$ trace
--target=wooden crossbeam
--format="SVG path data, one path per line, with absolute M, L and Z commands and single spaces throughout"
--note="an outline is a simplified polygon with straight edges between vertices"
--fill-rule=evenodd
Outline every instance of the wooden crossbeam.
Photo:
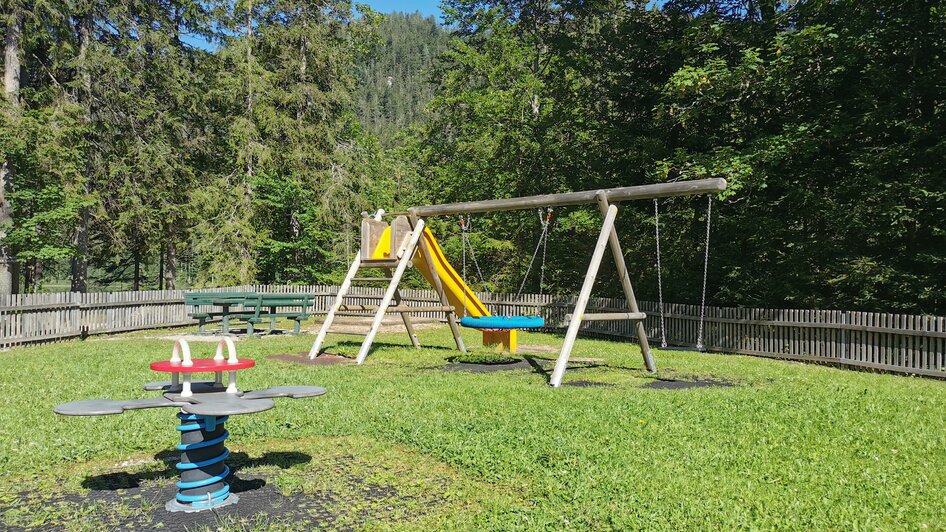
M 642 312 L 613 312 L 611 313 L 587 313 L 580 316 L 580 321 L 617 321 L 628 320 L 626 321 L 642 320 L 646 319 L 646 314 Z M 570 322 L 573 317 L 572 313 L 565 316 L 566 322 Z
M 392 313 L 412 313 L 435 312 L 445 312 L 454 310 L 454 306 L 431 306 L 393 305 L 386 308 L 387 312 Z M 362 305 L 354 304 L 352 305 L 341 305 L 338 310 L 340 312 L 375 312 L 381 307 L 377 305 Z
M 397 259 L 363 259 L 361 261 L 360 268 L 364 269 L 371 268 L 393 268 L 398 266 L 399 260 Z

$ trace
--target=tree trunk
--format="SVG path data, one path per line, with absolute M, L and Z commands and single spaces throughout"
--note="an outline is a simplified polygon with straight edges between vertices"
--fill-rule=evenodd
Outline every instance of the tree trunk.
M 776 19 L 779 0 L 762 0 L 758 3 L 759 9 L 759 13 L 765 38 L 766 38 L 766 45 L 770 45 L 776 38 L 778 31 L 777 21 Z
M 141 267 L 140 253 L 136 247 L 134 252 L 133 259 L 134 262 L 132 288 L 133 291 L 139 291 L 140 287 Z
M 88 292 L 88 287 L 87 276 L 88 265 L 87 261 L 89 242 L 88 230 L 90 213 L 88 207 L 81 209 L 79 215 L 79 221 L 74 233 L 73 242 L 75 253 L 71 262 L 71 290 L 74 292 Z
M 88 288 L 87 276 L 88 278 L 89 232 L 90 211 L 89 207 L 83 207 L 79 214 L 79 224 L 75 231 L 73 241 L 75 252 L 71 265 L 72 275 L 72 292 L 87 292 Z M 81 91 L 81 101 L 85 108 L 85 119 L 88 125 L 92 123 L 91 108 L 91 77 L 88 67 L 88 54 L 91 43 L 93 19 L 91 13 L 87 13 L 82 17 L 79 30 L 80 44 L 78 57 L 79 61 L 78 68 L 82 84 Z M 86 174 L 85 191 L 87 195 L 90 191 L 90 184 L 92 180 L 91 158 L 87 153 L 86 162 Z
M 176 290 L 177 259 L 177 255 L 176 244 L 172 237 L 167 244 L 165 268 L 164 278 L 166 290 Z
M 23 293 L 30 293 L 32 288 L 33 282 L 33 264 L 35 263 L 35 259 L 30 259 L 24 264 L 23 273 Z
M 0 295 L 9 295 L 17 292 L 18 284 L 18 270 L 14 255 L 8 246 L 1 244 L 5 235 L 5 228 L 13 222 L 12 206 L 7 197 L 7 193 L 13 190 L 13 167 L 11 161 L 5 160 L 0 165 Z M 20 60 L 22 33 L 22 12 L 14 6 L 8 16 L 4 42 L 4 93 L 14 113 L 19 106 L 20 76 Z
M 252 26 L 253 14 L 253 2 L 248 2 L 247 6 L 245 35 L 246 45 L 247 89 L 247 116 L 250 121 L 255 124 L 253 113 L 254 100 L 253 87 L 253 70 L 252 66 L 253 56 L 253 30 Z M 249 188 L 249 183 L 254 173 L 254 167 L 252 143 L 252 139 L 247 139 L 247 161 L 246 165 L 247 185 L 247 191 Z
M 159 267 L 157 283 L 159 290 L 164 290 L 164 281 L 165 259 L 165 255 L 162 250 L 159 249 Z
M 33 285 L 34 293 L 39 291 L 41 282 L 44 275 L 45 269 L 45 264 L 41 259 L 36 259 L 34 264 L 33 281 Z

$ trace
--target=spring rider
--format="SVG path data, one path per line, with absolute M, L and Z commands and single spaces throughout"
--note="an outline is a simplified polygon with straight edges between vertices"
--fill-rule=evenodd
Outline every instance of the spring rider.
M 229 416 L 262 412 L 275 407 L 274 397 L 299 398 L 314 397 L 327 393 L 325 388 L 310 386 L 278 386 L 256 391 L 242 392 L 237 388 L 236 375 L 238 371 L 252 368 L 256 363 L 250 359 L 238 359 L 234 342 L 230 337 L 223 337 L 218 344 L 213 359 L 192 359 L 188 343 L 183 338 L 176 340 L 170 360 L 154 362 L 149 366 L 154 371 L 171 373 L 171 380 L 148 383 L 143 387 L 149 391 L 164 391 L 161 397 L 117 401 L 107 400 L 86 400 L 61 404 L 53 409 L 57 414 L 69 416 L 90 416 L 120 414 L 128 410 L 171 407 L 181 409 L 177 416 L 181 443 L 175 447 L 182 454 L 176 466 L 182 476 L 177 483 L 178 491 L 175 498 L 165 504 L 166 510 L 173 512 L 198 512 L 238 503 L 238 495 L 231 493 L 227 479 L 231 471 L 224 462 L 230 454 L 224 443 L 230 433 L 224 428 Z M 191 381 L 192 373 L 215 373 L 215 381 Z M 228 374 L 228 382 L 225 386 L 222 381 L 224 372 Z

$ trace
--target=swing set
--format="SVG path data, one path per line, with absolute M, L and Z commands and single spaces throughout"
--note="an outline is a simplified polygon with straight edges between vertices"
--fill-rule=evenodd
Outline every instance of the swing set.
M 545 256 L 553 208 L 592 204 L 597 204 L 602 215 L 602 225 L 574 309 L 564 318 L 568 328 L 549 382 L 552 387 L 560 386 L 581 325 L 589 321 L 634 321 L 646 370 L 656 371 L 644 324 L 645 314 L 640 311 L 624 258 L 615 222 L 620 202 L 718 193 L 726 188 L 726 179 L 704 179 L 699 180 L 523 197 L 413 207 L 402 213 L 387 213 L 380 208 L 374 215 L 363 214 L 361 233 L 361 249 L 354 259 L 310 351 L 310 359 L 319 355 L 336 316 L 374 313 L 371 327 L 364 336 L 356 361 L 364 363 L 387 312 L 399 314 L 414 348 L 420 347 L 411 319 L 412 314 L 442 312 L 448 323 L 458 351 L 467 352 L 460 331 L 461 326 L 482 329 L 484 345 L 494 345 L 504 350 L 515 352 L 517 330 L 539 328 L 546 324 L 540 316 L 493 316 L 466 283 L 466 253 L 468 248 L 474 265 L 482 280 L 482 273 L 469 240 L 470 214 L 532 209 L 540 209 L 542 230 L 517 296 L 519 299 L 541 249 L 540 291 L 544 282 Z M 627 305 L 622 312 L 587 313 L 586 310 L 606 249 L 610 249 Z M 439 216 L 458 216 L 461 224 L 463 251 L 462 277 L 449 263 L 431 231 L 426 226 L 426 219 Z M 408 267 L 416 268 L 431 285 L 439 298 L 439 305 L 406 305 L 400 293 L 399 285 Z M 360 282 L 388 284 L 378 305 L 346 304 L 347 299 L 366 296 L 352 293 L 352 286 Z M 383 276 L 360 276 L 359 272 L 366 269 L 383 272 Z M 703 306 L 705 302 L 706 272 L 704 263 L 704 281 Z M 702 326 L 696 346 L 702 347 Z M 661 324 L 664 320 L 663 304 L 661 296 Z M 662 294 L 662 276 L 658 280 Z

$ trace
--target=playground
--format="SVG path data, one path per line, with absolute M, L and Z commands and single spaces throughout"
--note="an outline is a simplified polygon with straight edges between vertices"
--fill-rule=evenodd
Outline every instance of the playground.
M 530 2 L 462 0 L 75 2 L 4 2 L 0 134 L 0 531 L 251 530 L 829 530 L 946 529 L 946 2 L 737 0 Z
M 782 345 L 797 346 L 802 359 L 883 371 L 910 363 L 929 374 L 942 371 L 935 344 L 895 344 L 880 357 L 865 339 L 828 338 L 834 324 L 812 322 L 816 335 L 789 328 L 784 340 L 764 321 L 761 329 L 738 329 L 756 322 L 707 315 L 705 300 L 714 194 L 726 188 L 724 179 L 705 180 L 409 208 L 405 213 L 363 212 L 361 242 L 342 284 L 329 294 L 265 293 L 247 289 L 184 294 L 181 308 L 192 321 L 180 328 L 145 330 L 139 319 L 132 331 L 0 352 L 0 386 L 11 414 L 0 420 L 0 512 L 4 528 L 73 530 L 125 528 L 232 530 L 389 529 L 544 529 L 930 527 L 943 522 L 946 390 L 940 382 L 728 354 L 722 346 L 767 334 L 769 353 L 743 348 L 749 354 L 793 357 Z M 469 214 L 537 208 L 541 230 L 521 287 L 536 265 L 540 286 L 553 207 L 596 204 L 602 224 L 579 293 L 556 304 L 538 304 L 542 293 L 483 299 L 468 283 L 467 252 L 478 271 L 474 248 L 467 243 Z M 684 328 L 666 327 L 682 318 L 660 298 L 649 317 L 636 297 L 615 222 L 620 201 L 653 200 L 659 235 L 659 198 L 707 195 L 702 263 L 703 299 Z M 425 221 L 460 214 L 463 248 L 459 265 L 449 259 Z M 622 299 L 591 299 L 601 267 L 609 257 Z M 411 268 L 433 290 L 408 292 L 400 283 Z M 69 325 L 95 320 L 67 314 Z M 863 333 L 891 332 L 871 324 Z M 166 311 L 159 317 L 182 326 Z
M 655 350 L 658 372 L 644 371 L 639 348 L 631 343 L 579 338 L 566 380 L 558 389 L 545 385 L 562 337 L 524 332 L 520 342 L 533 348 L 517 355 L 531 364 L 490 371 L 469 371 L 494 353 L 478 346 L 458 355 L 448 325 L 418 331 L 424 347 L 414 350 L 405 334 L 380 333 L 366 365 L 310 365 L 302 363 L 313 339 L 307 335 L 240 339 L 236 344 L 241 357 L 256 359 L 258 365 L 240 376 L 239 387 L 251 390 L 284 383 L 309 383 L 326 387 L 329 393 L 314 399 L 282 400 L 275 409 L 229 420 L 232 486 L 241 503 L 195 514 L 166 512 L 163 504 L 174 493 L 176 437 L 167 410 L 145 410 L 116 416 L 67 418 L 52 413 L 57 404 L 87 397 L 144 398 L 141 382 L 156 378 L 147 365 L 168 355 L 172 342 L 162 338 L 182 330 L 149 331 L 0 352 L 0 379 L 7 415 L 0 417 L 0 509 L 3 529 L 105 530 L 120 527 L 178 530 L 355 529 L 585 528 L 598 529 L 734 527 L 785 528 L 925 528 L 944 523 L 946 392 L 941 382 L 741 356 Z M 328 341 L 328 351 L 354 357 L 360 343 L 344 339 Z M 190 342 L 195 359 L 212 356 L 215 343 Z M 478 332 L 463 329 L 468 346 L 478 344 Z

